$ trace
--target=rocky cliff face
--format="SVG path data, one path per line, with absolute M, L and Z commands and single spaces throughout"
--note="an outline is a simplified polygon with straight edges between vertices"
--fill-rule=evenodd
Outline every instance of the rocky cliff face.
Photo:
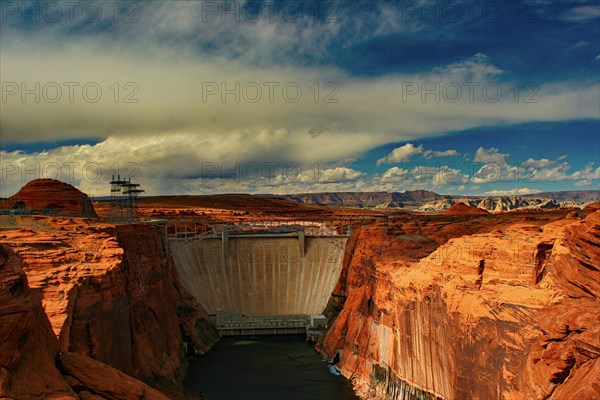
M 600 217 L 600 211 L 596 211 L 582 221 L 574 223 L 557 232 L 555 240 L 539 243 L 537 251 L 537 280 L 541 285 L 545 282 L 555 282 L 559 289 L 560 300 L 554 301 L 540 311 L 538 318 L 541 333 L 535 340 L 529 355 L 525 375 L 529 393 L 542 398 L 549 396 L 553 399 L 600 398 Z
M 600 345 L 599 319 L 600 211 L 583 219 L 527 215 L 509 220 L 499 216 L 447 216 L 445 222 L 442 217 L 367 226 L 359 229 L 350 243 L 347 270 L 341 277 L 335 294 L 346 296 L 345 304 L 323 342 L 323 350 L 329 354 L 343 350 L 339 365 L 345 376 L 352 379 L 360 395 L 372 399 L 397 399 L 407 395 L 422 399 L 445 398 L 449 399 L 600 398 L 598 382 Z
M 41 304 L 41 296 L 29 288 L 27 278 L 22 269 L 21 261 L 8 246 L 0 245 L 0 398 L 24 398 L 28 396 L 39 398 L 51 395 L 62 396 L 66 399 L 76 398 L 74 393 L 55 366 L 55 358 L 58 352 L 58 344 Z
M 206 314 L 181 286 L 170 259 L 165 252 L 163 238 L 150 225 L 125 225 L 115 226 L 77 219 L 22 217 L 31 228 L 3 232 L 0 239 L 21 261 L 26 279 L 25 288 L 37 294 L 45 312 L 40 312 L 40 318 L 47 317 L 47 325 L 52 329 L 56 343 L 48 348 L 50 354 L 73 352 L 85 359 L 69 357 L 65 365 L 75 365 L 75 370 L 98 365 L 87 358 L 114 369 L 109 375 L 121 372 L 160 387 L 175 387 L 185 369 L 185 358 L 182 336 L 199 351 L 206 351 L 218 338 Z M 86 384 L 67 370 L 65 374 L 71 376 L 67 381 L 72 388 L 97 393 L 103 392 L 95 387 L 102 383 Z M 17 363 L 6 370 L 11 371 L 22 364 Z M 39 328 L 34 328 L 34 335 L 41 335 Z M 145 387 L 138 381 L 137 387 Z
M 567 202 L 558 202 L 550 198 L 525 198 L 517 196 L 498 196 L 500 197 L 468 198 L 461 198 L 440 200 L 427 203 L 418 208 L 420 211 L 431 212 L 439 212 L 448 210 L 452 206 L 456 204 L 463 204 L 481 209 L 486 211 L 498 213 L 502 212 L 520 210 L 548 210 L 561 208 L 581 208 L 587 203 Z
M 522 209 L 555 209 L 561 207 L 561 205 L 553 199 L 547 198 L 524 198 L 517 196 L 502 196 L 498 197 L 488 197 L 479 201 L 477 207 L 494 212 L 501 212 Z

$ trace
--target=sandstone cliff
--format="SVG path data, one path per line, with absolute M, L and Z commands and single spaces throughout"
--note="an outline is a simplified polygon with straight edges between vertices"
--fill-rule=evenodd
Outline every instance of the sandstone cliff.
M 444 398 L 451 399 L 538 399 L 599 398 L 600 310 L 599 295 L 600 235 L 600 211 L 584 219 L 562 218 L 556 214 L 524 215 L 508 220 L 501 216 L 448 216 L 446 220 L 431 218 L 411 221 L 409 219 L 359 228 L 350 242 L 347 270 L 340 278 L 335 294 L 346 296 L 345 304 L 322 344 L 323 350 L 329 354 L 343 350 L 339 366 L 363 397 L 372 399 L 401 398 L 406 395 L 422 399 Z
M 27 225 L 32 227 L 2 232 L 0 239 L 22 262 L 28 285 L 39 298 L 44 311 L 40 318 L 47 316 L 46 325 L 53 330 L 56 343 L 47 347 L 50 354 L 70 352 L 106 364 L 106 368 L 116 369 L 108 375 L 121 372 L 167 390 L 176 387 L 186 367 L 182 338 L 199 351 L 206 351 L 218 338 L 206 314 L 181 286 L 165 248 L 163 237 L 149 225 L 108 225 L 81 219 L 21 217 L 21 226 Z M 67 382 L 72 383 L 81 391 L 100 393 L 95 387 L 70 376 Z M 79 369 L 96 365 L 91 361 L 69 358 L 76 361 Z M 13 369 L 25 364 L 13 363 L 7 370 L 12 373 Z M 12 351 L 10 343 L 3 341 L 6 351 Z M 34 327 L 33 334 L 40 335 L 40 328 Z M 19 332 L 11 331 L 10 338 Z M 64 376 L 71 375 L 67 368 Z
M 23 398 L 27 396 L 38 398 L 54 396 L 75 399 L 75 395 L 55 366 L 55 358 L 58 352 L 58 344 L 41 304 L 41 296 L 29 288 L 27 278 L 22 269 L 21 261 L 8 246 L 0 245 L 0 398 Z

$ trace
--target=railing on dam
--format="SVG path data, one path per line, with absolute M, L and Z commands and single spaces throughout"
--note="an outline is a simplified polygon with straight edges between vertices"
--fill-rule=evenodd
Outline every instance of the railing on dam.
M 363 219 L 355 218 L 350 219 L 323 219 L 301 220 L 264 220 L 258 221 L 236 222 L 197 221 L 193 222 L 165 222 L 165 234 L 168 239 L 185 240 L 214 236 L 218 236 L 225 232 L 230 235 L 255 233 L 258 234 L 265 234 L 269 233 L 278 234 L 290 233 L 302 231 L 308 236 L 350 236 L 352 231 L 352 225 L 358 223 Z
M 327 320 L 325 316 L 321 315 L 248 315 L 237 312 L 226 312 L 218 311 L 214 314 L 209 314 L 212 320 L 221 336 L 267 335 L 282 334 L 307 334 L 307 338 L 314 337 L 315 333 L 323 332 L 327 326 Z

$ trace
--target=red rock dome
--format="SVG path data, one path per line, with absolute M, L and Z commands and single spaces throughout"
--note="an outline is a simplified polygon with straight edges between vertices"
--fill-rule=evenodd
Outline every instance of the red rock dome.
M 72 216 L 93 217 L 98 217 L 88 196 L 75 187 L 67 183 L 52 179 L 37 179 L 29 182 L 24 186 L 14 195 L 6 201 L 8 208 L 13 209 L 19 209 L 33 211 L 45 214 L 59 214 Z

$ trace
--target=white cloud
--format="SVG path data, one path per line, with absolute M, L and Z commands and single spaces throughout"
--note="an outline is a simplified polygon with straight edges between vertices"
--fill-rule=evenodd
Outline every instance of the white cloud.
M 440 151 L 435 151 L 427 150 L 423 152 L 423 156 L 426 158 L 440 157 L 444 157 L 457 156 L 461 154 L 456 150 L 454 150 L 450 149 L 452 150 Z
M 570 179 L 567 172 L 572 167 L 566 162 L 551 162 L 546 165 L 539 165 L 532 169 L 527 168 L 526 174 L 529 175 L 531 180 L 538 181 L 558 181 L 563 180 Z
M 396 148 L 386 156 L 379 159 L 375 165 L 379 166 L 383 164 L 388 164 L 404 162 L 408 162 L 413 157 L 420 154 L 425 158 L 429 159 L 433 157 L 442 157 L 457 156 L 461 154 L 458 151 L 451 149 L 443 151 L 439 151 L 425 150 L 422 145 L 414 146 L 411 142 Z
M 506 164 L 506 159 L 509 155 L 509 153 L 500 153 L 498 149 L 492 148 L 486 149 L 482 147 L 479 147 L 476 152 L 475 159 L 474 157 L 474 162 L 478 162 L 486 164 L 491 164 L 502 165 Z
M 446 66 L 438 68 L 435 71 L 439 72 L 450 79 L 466 79 L 471 82 L 479 82 L 503 73 L 502 70 L 490 63 L 490 58 L 486 55 L 482 53 L 477 53 L 474 56 Z
M 574 183 L 574 186 L 580 187 L 583 186 L 588 186 L 592 184 L 592 181 L 590 179 L 586 179 L 584 180 L 578 181 Z
M 385 171 L 382 175 L 382 179 L 386 181 L 399 180 L 397 179 L 403 180 L 408 176 L 409 172 L 409 170 L 397 167 L 391 167 L 391 168 Z
M 204 21 L 201 2 L 157 2 L 152 7 L 140 2 L 140 23 L 118 24 L 102 30 L 77 24 L 28 30 L 2 25 L 2 83 L 25 83 L 29 88 L 55 82 L 63 89 L 60 101 L 52 104 L 41 91 L 42 102 L 36 103 L 30 94 L 23 103 L 20 93 L 8 97 L 0 109 L 0 127 L 3 142 L 35 142 L 43 140 L 98 138 L 101 142 L 92 146 L 68 146 L 35 154 L 2 153 L 4 163 L 43 163 L 60 162 L 97 163 L 104 170 L 115 164 L 135 163 L 146 185 L 156 193 L 211 190 L 215 188 L 237 190 L 229 181 L 198 179 L 204 165 L 247 166 L 253 163 L 300 163 L 304 168 L 315 163 L 335 162 L 337 166 L 329 169 L 333 178 L 315 183 L 302 174 L 293 182 L 281 175 L 278 184 L 337 189 L 368 187 L 395 188 L 392 178 L 403 171 L 390 169 L 374 179 L 344 166 L 352 159 L 378 146 L 478 127 L 540 121 L 560 121 L 584 118 L 599 119 L 598 82 L 559 82 L 539 84 L 536 103 L 514 102 L 504 71 L 483 53 L 418 73 L 392 73 L 376 77 L 353 76 L 329 63 L 320 63 L 329 53 L 331 43 L 347 46 L 372 37 L 406 31 L 427 33 L 424 26 L 402 20 L 402 14 L 379 2 L 372 3 L 373 13 L 348 13 L 349 36 L 340 35 L 343 23 L 322 24 L 305 16 L 295 24 L 263 18 L 254 24 L 223 23 L 219 14 Z M 408 143 L 379 160 L 378 164 L 407 161 L 419 155 L 426 159 L 460 155 L 456 150 L 433 151 Z M 456 167 L 439 170 L 416 171 L 405 182 L 419 188 L 446 181 Z M 450 84 L 477 83 L 472 101 L 463 84 L 461 100 L 449 101 L 444 91 Z M 504 96 L 495 103 L 483 98 L 481 88 L 488 83 L 500 84 Z M 82 89 L 85 83 L 95 83 L 103 90 L 100 100 L 94 103 L 83 100 Z M 283 87 L 287 84 L 300 86 L 303 94 L 297 103 L 284 99 Z M 258 192 L 268 189 L 273 182 L 246 182 L 238 185 L 240 191 Z M 79 179 L 86 190 L 104 194 L 104 176 L 100 182 Z M 505 160 L 507 155 L 484 148 L 480 158 Z M 422 94 L 423 87 L 438 87 L 439 103 Z M 64 82 L 77 82 L 74 102 L 69 101 Z M 222 83 L 230 88 L 240 86 L 234 95 L 221 96 Z M 551 179 L 570 179 L 557 165 Z M 255 102 L 249 100 L 257 84 L 263 95 Z M 207 96 L 207 85 L 215 83 L 219 93 Z M 274 101 L 270 101 L 268 82 L 275 82 Z M 138 103 L 125 103 L 123 98 L 130 93 Z M 66 38 L 65 30 L 82 33 Z M 3 183 L 2 193 L 10 193 L 10 186 Z M 414 94 L 407 94 L 408 87 L 419 90 Z
M 485 192 L 481 195 L 492 196 L 515 195 L 532 194 L 538 193 L 542 192 L 540 190 L 527 188 L 523 188 L 519 188 L 508 190 L 494 190 L 486 192 Z
M 570 10 L 560 18 L 567 21 L 582 22 L 586 21 L 600 17 L 600 5 L 585 5 L 576 7 L 575 7 Z
M 594 169 L 593 164 L 589 163 L 584 169 L 577 171 L 573 172 L 568 178 L 569 179 L 576 180 L 581 179 L 585 180 L 600 179 L 600 167 Z
M 523 163 L 524 166 L 528 166 L 532 168 L 547 168 L 555 165 L 558 160 L 565 159 L 561 157 L 560 157 L 555 161 L 544 158 L 537 160 L 530 158 L 524 162 Z
M 486 183 L 509 182 L 516 182 L 521 181 L 525 178 L 522 175 L 522 169 L 519 165 L 501 164 L 490 162 L 492 163 L 485 164 L 477 171 L 475 173 L 472 178 L 472 182 L 480 184 Z
M 550 181 L 581 180 L 600 179 L 600 168 L 593 169 L 593 163 L 588 164 L 582 169 L 570 173 L 572 167 L 568 162 L 564 161 L 567 156 L 561 156 L 554 160 L 545 158 L 537 159 L 529 159 L 521 163 L 511 164 L 507 162 L 508 153 L 502 153 L 497 149 L 493 148 L 487 149 L 479 148 L 474 161 L 484 163 L 474 174 L 472 178 L 473 183 L 518 182 L 533 183 L 537 182 Z
M 414 156 L 418 154 L 422 154 L 424 150 L 422 145 L 416 147 L 410 143 L 406 144 L 396 148 L 389 154 L 381 159 L 377 160 L 377 166 L 381 165 L 385 163 L 394 163 L 405 162 L 409 161 Z
M 315 181 L 324 183 L 345 182 L 355 181 L 365 175 L 364 173 L 350 168 L 333 166 L 328 168 L 325 164 L 324 168 L 315 168 L 311 171 L 306 171 L 305 176 L 309 177 L 307 182 Z
M 263 67 L 225 58 L 200 58 L 193 54 L 163 47 L 126 48 L 122 45 L 109 47 L 100 41 L 57 45 L 33 36 L 24 46 L 3 42 L 2 69 L 3 82 L 26 83 L 30 89 L 39 81 L 41 93 L 45 84 L 57 81 L 63 92 L 58 103 L 36 102 L 30 94 L 23 103 L 19 93 L 9 96 L 2 106 L 0 124 L 4 141 L 31 141 L 94 137 L 123 136 L 175 133 L 188 133 L 212 140 L 233 131 L 249 129 L 254 131 L 286 129 L 290 134 L 287 139 L 299 140 L 296 136 L 310 138 L 309 133 L 316 125 L 327 128 L 314 142 L 323 151 L 337 152 L 340 147 L 356 148 L 350 157 L 384 144 L 477 127 L 533 121 L 555 121 L 577 118 L 598 118 L 598 84 L 550 84 L 539 87 L 539 103 L 514 103 L 507 86 L 500 101 L 493 103 L 482 98 L 481 87 L 487 80 L 481 80 L 472 102 L 465 86 L 459 102 L 444 101 L 444 87 L 451 82 L 468 82 L 475 72 L 468 68 L 441 69 L 419 74 L 393 74 L 376 77 L 353 77 L 335 67 Z M 97 103 L 86 102 L 82 94 L 83 85 L 95 82 L 103 91 Z M 423 101 L 420 85 L 424 81 L 426 85 L 439 84 L 441 101 L 436 103 L 430 95 Z M 64 82 L 77 82 L 74 101 L 70 103 Z M 296 103 L 285 99 L 284 86 L 291 97 L 299 86 L 303 93 Z M 124 97 L 136 88 L 140 89 L 132 96 L 138 103 L 124 103 Z M 237 88 L 236 95 L 221 96 L 223 89 Z M 115 81 L 120 89 L 118 103 L 114 103 Z M 420 92 L 413 95 L 406 95 L 407 84 Z M 257 86 L 262 90 L 258 101 L 252 102 Z M 268 82 L 276 82 L 272 99 Z M 137 86 L 125 88 L 126 82 L 132 82 Z M 326 96 L 337 103 L 325 103 Z M 219 90 L 212 96 L 209 89 Z M 316 94 L 315 81 L 320 89 Z
M 430 165 L 405 164 L 402 168 L 394 165 L 381 174 L 370 174 L 349 167 L 343 162 L 329 162 L 328 153 L 314 147 L 312 137 L 303 141 L 285 140 L 291 132 L 282 129 L 275 131 L 232 131 L 219 138 L 204 138 L 191 134 L 169 134 L 127 138 L 115 136 L 94 145 L 64 146 L 41 152 L 29 153 L 0 151 L 2 180 L 0 197 L 12 195 L 29 180 L 37 178 L 56 178 L 75 185 L 93 196 L 104 196 L 109 194 L 108 182 L 114 172 L 132 178 L 142 184 L 149 194 L 205 194 L 219 192 L 280 193 L 331 191 L 391 191 L 424 189 L 447 193 L 467 185 L 472 192 L 479 189 L 478 184 L 492 185 L 501 182 L 517 185 L 546 181 L 573 181 L 576 186 L 587 185 L 600 180 L 600 168 L 590 164 L 572 172 L 572 167 L 561 157 L 555 160 L 546 158 L 530 159 L 520 164 L 485 164 L 477 171 L 472 171 L 473 163 L 454 163 Z M 485 153 L 489 160 L 506 161 L 506 156 L 497 149 L 486 149 Z
M 247 132 L 233 132 L 234 139 L 221 142 L 208 140 L 185 134 L 159 135 L 131 139 L 118 137 L 111 137 L 95 145 L 65 146 L 37 153 L 11 152 L 0 152 L 2 179 L 1 196 L 10 196 L 28 181 L 38 178 L 49 178 L 58 179 L 75 185 L 91 195 L 99 196 L 108 195 L 108 183 L 114 173 L 140 182 L 150 194 L 184 193 L 193 194 L 230 191 L 235 192 L 265 193 L 278 192 L 288 189 L 293 191 L 354 189 L 362 184 L 360 180 L 366 176 L 363 172 L 334 163 L 321 161 L 315 158 L 315 151 L 309 146 L 304 150 L 288 148 L 288 141 L 273 139 L 289 134 L 284 131 Z M 269 155 L 269 157 L 255 158 L 255 151 Z M 284 155 L 295 149 L 295 157 Z
M 433 176 L 432 181 L 434 186 L 457 185 L 467 183 L 469 183 L 469 176 L 462 171 L 458 169 L 452 168 L 447 166 L 443 166 L 439 168 L 435 168 L 436 170 Z
M 469 175 L 458 169 L 445 165 L 433 167 L 429 166 L 416 166 L 411 169 L 407 169 L 396 167 L 392 167 L 384 172 L 380 178 L 382 182 L 395 182 L 414 187 L 420 186 L 432 188 L 446 186 L 462 185 L 469 182 Z

